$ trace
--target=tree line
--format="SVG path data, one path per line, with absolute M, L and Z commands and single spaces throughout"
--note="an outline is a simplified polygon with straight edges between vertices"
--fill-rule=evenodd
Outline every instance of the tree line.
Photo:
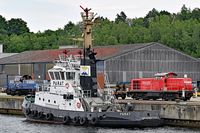
M 153 42 L 158 42 L 183 52 L 192 56 L 200 58 L 200 9 L 196 8 L 192 10 L 183 5 L 179 13 L 170 13 L 166 11 L 160 11 L 153 9 L 147 13 L 146 17 L 134 18 L 128 18 L 123 11 L 116 15 L 114 22 L 108 19 L 100 16 L 94 20 L 93 33 L 93 42 L 94 46 L 112 45 L 125 44 L 144 43 Z M 26 22 L 21 19 L 12 19 L 7 21 L 4 17 L 0 15 L 0 43 L 4 44 L 4 52 L 20 52 L 30 50 L 56 49 L 62 45 L 77 45 L 82 46 L 82 42 L 78 42 L 75 38 L 81 37 L 82 33 L 83 24 L 80 22 L 76 24 L 70 21 L 62 28 L 55 30 L 56 31 L 48 30 L 41 32 L 34 33 L 29 30 Z

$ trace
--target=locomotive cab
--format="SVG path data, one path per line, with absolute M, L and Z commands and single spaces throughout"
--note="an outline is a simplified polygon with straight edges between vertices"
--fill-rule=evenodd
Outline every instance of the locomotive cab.
M 173 72 L 169 72 L 167 73 L 156 73 L 155 76 L 156 78 L 160 78 L 158 77 L 163 78 L 172 78 L 177 77 L 177 74 Z

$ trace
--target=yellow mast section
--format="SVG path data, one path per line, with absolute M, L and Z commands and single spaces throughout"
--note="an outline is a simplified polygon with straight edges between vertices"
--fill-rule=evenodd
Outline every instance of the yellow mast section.
M 81 16 L 83 20 L 84 27 L 82 28 L 84 28 L 83 33 L 83 39 L 84 37 L 83 41 L 84 39 L 83 43 L 83 46 L 85 49 L 92 48 L 92 28 L 94 16 L 95 16 L 93 12 L 88 12 L 92 9 L 90 8 L 91 9 L 85 8 L 84 8 L 81 6 L 80 6 L 83 10 L 85 12 L 81 12 Z

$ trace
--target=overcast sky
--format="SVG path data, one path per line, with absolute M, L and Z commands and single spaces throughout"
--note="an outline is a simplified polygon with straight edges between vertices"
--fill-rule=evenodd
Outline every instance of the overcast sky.
M 86 7 L 92 8 L 92 11 L 96 13 L 100 16 L 106 17 L 111 20 L 113 20 L 116 18 L 116 14 L 124 11 L 127 17 L 131 18 L 140 17 L 144 17 L 148 12 L 154 8 L 158 10 L 164 10 L 168 11 L 172 13 L 176 13 L 180 11 L 180 10 L 184 3 L 188 8 L 193 9 L 197 7 L 200 8 L 200 0 L 0 0 L 0 14 L 8 20 L 12 18 L 21 18 L 28 23 L 27 24 L 31 31 L 35 32 L 47 30 L 48 29 L 55 30 L 59 28 L 63 28 L 65 24 L 69 21 L 76 23 L 81 20 L 80 13 L 81 9 L 79 5 Z

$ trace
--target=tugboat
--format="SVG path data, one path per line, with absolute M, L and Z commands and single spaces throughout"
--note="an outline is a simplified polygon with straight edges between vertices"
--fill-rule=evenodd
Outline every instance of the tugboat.
M 81 54 L 73 55 L 68 55 L 65 50 L 64 54 L 59 55 L 59 59 L 54 62 L 55 64 L 52 69 L 49 69 L 48 72 L 50 79 L 50 84 L 44 84 L 41 90 L 36 91 L 35 96 L 28 95 L 24 97 L 24 100 L 22 105 L 24 114 L 25 114 L 27 120 L 35 122 L 55 123 L 60 124 L 68 124 L 94 126 L 119 127 L 152 127 L 161 126 L 163 122 L 159 115 L 159 111 L 157 110 L 146 111 L 142 110 L 134 110 L 134 107 L 130 104 L 122 105 L 115 103 L 115 99 L 113 99 L 112 95 L 108 95 L 104 93 L 100 93 L 98 90 L 98 86 L 96 78 L 96 62 L 98 61 L 95 56 L 97 54 L 91 49 L 92 43 L 91 30 L 93 22 L 94 14 L 91 12 L 89 12 L 91 9 L 80 7 L 83 9 L 82 16 L 84 24 L 84 28 L 83 57 Z

